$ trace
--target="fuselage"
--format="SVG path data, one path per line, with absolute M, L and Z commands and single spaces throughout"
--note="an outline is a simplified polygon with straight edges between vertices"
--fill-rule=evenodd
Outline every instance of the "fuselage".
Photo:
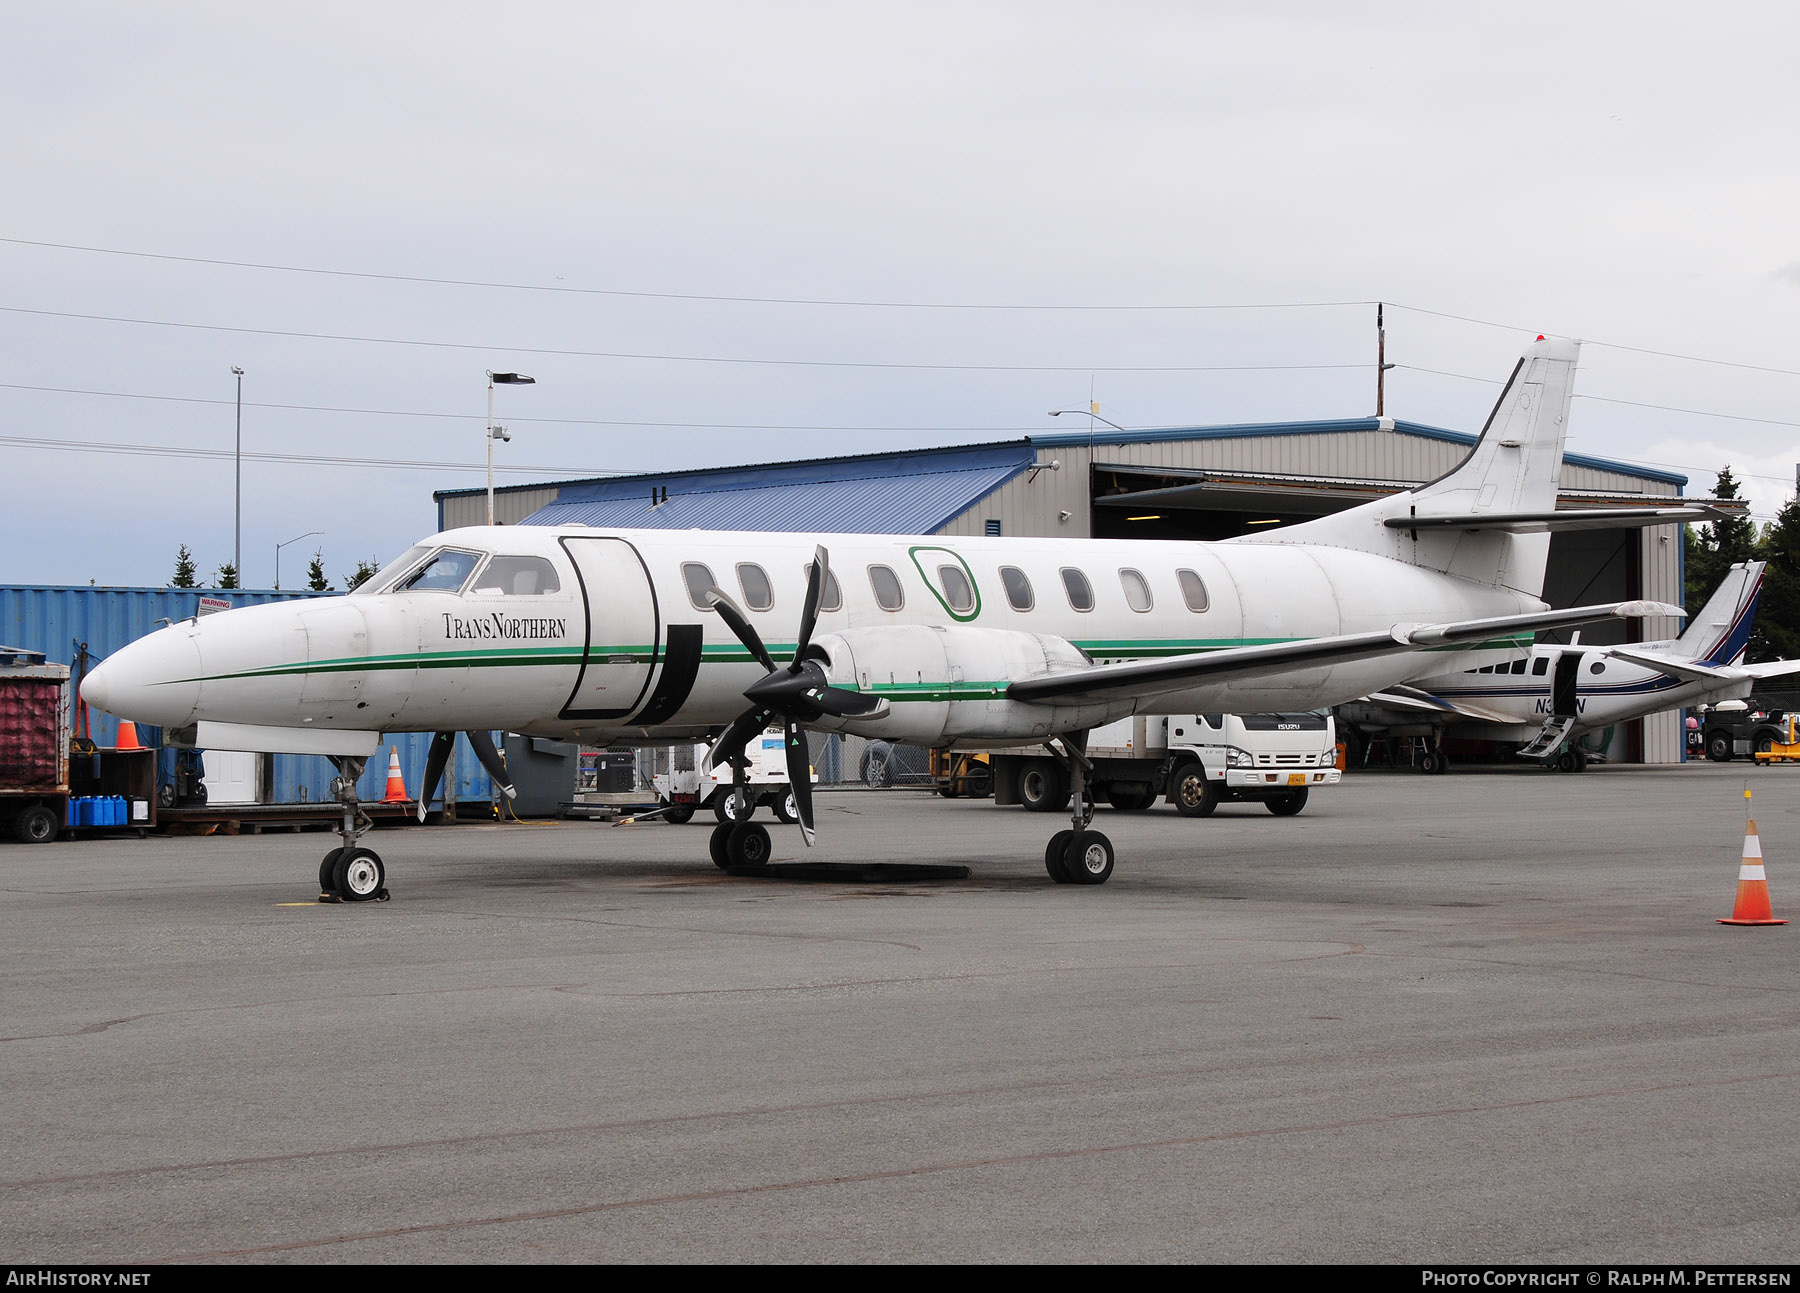
M 477 527 L 434 534 L 348 597 L 247 607 L 170 626 L 117 653 L 88 677 L 87 699 L 106 711 L 176 729 L 203 722 L 326 731 L 387 732 L 504 729 L 596 742 L 693 740 L 744 711 L 743 690 L 765 672 L 702 597 L 710 583 L 736 600 L 778 660 L 792 653 L 815 544 L 828 549 L 831 576 L 815 636 L 879 643 L 883 629 L 932 630 L 975 646 L 948 665 L 896 663 L 890 652 L 876 670 L 834 659 L 832 680 L 891 700 L 888 716 L 867 721 L 866 732 L 918 739 L 907 706 L 955 707 L 958 737 L 978 738 L 982 706 L 1018 705 L 1003 696 L 1022 668 L 1018 651 L 983 654 L 990 640 L 1061 639 L 1097 664 L 1539 610 L 1540 600 L 1363 552 L 1307 545 L 669 531 L 602 531 L 579 527 Z M 1328 706 L 1418 676 L 1519 656 L 1519 644 L 1499 641 L 1482 650 L 1411 653 L 1195 688 L 1110 707 L 1106 712 L 1255 712 Z M 1027 652 L 1040 673 L 1056 662 Z

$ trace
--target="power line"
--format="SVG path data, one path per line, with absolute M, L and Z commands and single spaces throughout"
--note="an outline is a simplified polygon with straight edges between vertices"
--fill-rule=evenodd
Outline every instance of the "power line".
M 1366 364 L 1180 365 L 1031 365 L 959 364 L 787 359 L 591 351 L 559 348 L 510 346 L 255 328 L 0 306 L 0 312 L 55 318 L 235 334 L 508 354 L 671 362 L 882 370 L 1050 373 L 1054 372 L 1113 373 L 1361 370 Z
M 237 456 L 233 450 L 33 437 L 0 436 L 0 445 L 79 452 L 96 452 L 130 456 L 231 461 Z M 373 467 L 395 469 L 485 472 L 485 464 L 468 464 L 444 460 L 406 460 L 345 456 L 305 455 L 266 451 L 247 451 L 242 454 L 243 459 L 294 465 Z M 496 472 L 541 475 L 546 474 L 591 477 L 635 474 L 613 470 L 521 465 L 495 465 Z
M 1579 392 L 1575 392 L 1571 398 L 1705 417 L 1787 427 L 1800 427 L 1800 422 L 1678 407 Z M 1396 368 L 1497 386 L 1504 384 L 1497 379 L 1428 368 L 1407 364 L 1394 364 Z
M 1196 304 L 1064 304 L 932 302 L 750 296 L 595 288 L 396 274 L 186 256 L 5 237 L 0 237 L 0 243 L 114 256 L 287 273 L 433 285 L 563 294 L 723 303 L 922 310 L 1088 312 L 1136 312 L 1336 308 L 1375 305 L 1374 301 L 1336 301 Z

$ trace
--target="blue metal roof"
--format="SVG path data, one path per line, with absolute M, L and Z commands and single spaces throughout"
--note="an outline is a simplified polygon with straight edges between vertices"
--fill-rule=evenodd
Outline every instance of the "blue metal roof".
M 1382 420 L 1372 417 L 1365 418 L 1181 428 L 1177 427 L 1122 431 L 1102 430 L 1090 436 L 1087 432 L 1058 433 L 1030 436 L 1032 444 L 1039 447 L 1101 445 L 1336 433 L 1381 430 Z M 1684 486 L 1689 482 L 1687 476 L 1625 462 L 1566 452 L 1563 460 L 1570 464 Z M 1478 440 L 1477 435 L 1396 419 L 1391 422 L 1394 432 L 1471 446 Z
M 535 525 L 584 524 L 594 527 L 787 531 L 796 532 L 920 534 L 934 531 L 1034 464 L 1034 447 L 1024 440 L 997 444 L 905 451 L 883 454 L 558 483 L 558 499 L 521 522 Z M 652 492 L 667 489 L 667 500 L 652 505 Z

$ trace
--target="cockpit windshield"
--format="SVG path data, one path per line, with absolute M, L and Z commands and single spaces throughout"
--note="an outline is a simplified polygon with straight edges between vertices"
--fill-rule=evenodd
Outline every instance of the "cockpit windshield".
M 429 546 L 421 544 L 410 548 L 400 556 L 383 567 L 368 579 L 349 592 L 351 596 L 370 595 L 388 590 L 389 585 L 398 577 L 407 573 L 431 550 Z
M 394 588 L 394 592 L 440 591 L 453 592 L 460 590 L 481 559 L 481 554 L 450 548 L 440 551 L 417 572 L 402 579 Z

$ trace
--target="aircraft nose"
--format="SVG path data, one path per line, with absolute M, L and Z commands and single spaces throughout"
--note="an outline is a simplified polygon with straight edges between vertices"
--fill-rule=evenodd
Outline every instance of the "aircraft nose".
M 192 720 L 199 696 L 200 653 L 190 631 L 182 625 L 163 629 L 117 651 L 84 676 L 80 695 L 90 706 L 127 720 L 167 727 L 183 726 Z

